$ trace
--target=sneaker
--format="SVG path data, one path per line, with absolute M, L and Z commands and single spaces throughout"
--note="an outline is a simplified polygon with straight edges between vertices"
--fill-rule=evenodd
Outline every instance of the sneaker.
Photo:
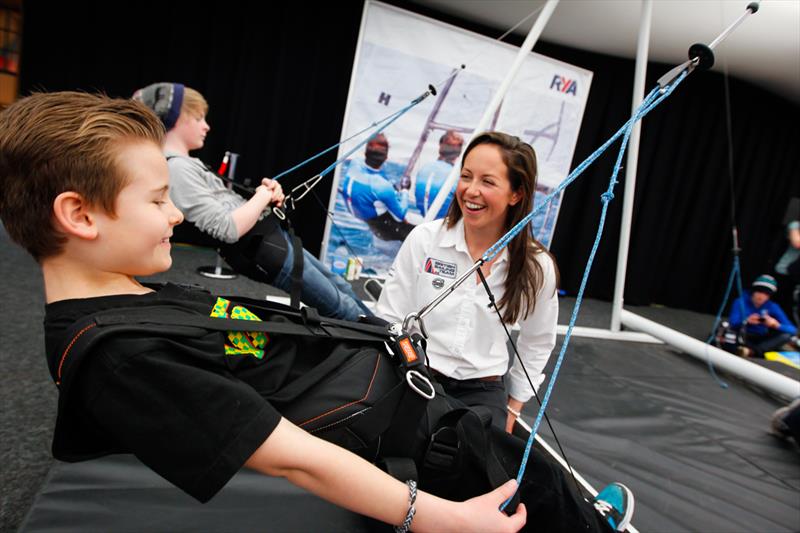
M 616 482 L 610 484 L 603 488 L 597 496 L 592 501 L 594 507 L 604 518 L 615 531 L 624 531 L 630 522 L 634 508 L 634 496 L 630 489 L 620 483 Z
M 770 433 L 781 438 L 788 438 L 792 436 L 792 432 L 784 419 L 788 413 L 800 406 L 800 397 L 786 406 L 779 408 L 772 414 L 770 422 Z
M 800 351 L 800 337 L 797 336 L 793 336 L 789 342 L 789 345 L 792 346 L 792 350 L 799 351 Z
M 753 350 L 745 346 L 739 346 L 737 349 L 737 355 L 744 358 L 749 358 L 753 357 L 754 354 Z
M 367 293 L 377 302 L 379 298 L 383 288 L 383 284 L 374 278 L 369 278 L 364 284 L 364 288 Z

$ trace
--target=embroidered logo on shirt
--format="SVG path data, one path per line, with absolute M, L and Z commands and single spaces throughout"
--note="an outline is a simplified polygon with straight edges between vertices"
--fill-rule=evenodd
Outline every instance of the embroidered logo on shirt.
M 264 349 L 269 342 L 269 338 L 267 334 L 263 332 L 228 331 L 225 346 L 225 355 L 251 355 L 261 360 L 264 356 Z M 216 318 L 228 318 L 242 320 L 261 321 L 261 319 L 244 307 L 236 305 L 231 306 L 231 302 L 223 298 L 218 297 L 210 316 Z
M 432 284 L 433 287 L 438 290 L 444 287 L 445 281 L 441 278 L 437 277 L 433 279 Z
M 425 260 L 424 267 L 425 272 L 444 277 L 453 279 L 456 277 L 457 269 L 457 264 L 447 262 L 431 257 L 429 257 Z

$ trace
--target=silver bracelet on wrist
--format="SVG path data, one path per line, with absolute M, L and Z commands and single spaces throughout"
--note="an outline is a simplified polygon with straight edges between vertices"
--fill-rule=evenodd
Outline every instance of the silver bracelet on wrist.
M 409 507 L 405 518 L 402 524 L 394 527 L 395 533 L 407 533 L 409 529 L 416 512 L 415 504 L 417 493 L 417 483 L 413 480 L 407 480 L 406 483 L 409 489 Z
M 522 417 L 521 416 L 521 413 L 509 405 L 507 405 L 507 410 L 513 415 L 518 418 Z

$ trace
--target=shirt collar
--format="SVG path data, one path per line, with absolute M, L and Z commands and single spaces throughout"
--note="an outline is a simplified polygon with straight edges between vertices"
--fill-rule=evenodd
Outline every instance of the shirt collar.
M 447 247 L 453 247 L 458 252 L 462 252 L 470 256 L 468 247 L 466 243 L 465 234 L 463 224 L 463 218 L 460 218 L 452 228 L 448 230 L 446 227 L 446 221 L 442 219 L 442 227 L 445 231 L 440 241 L 440 246 L 444 248 Z M 499 254 L 496 263 L 499 263 L 507 260 L 507 247 L 504 247 Z

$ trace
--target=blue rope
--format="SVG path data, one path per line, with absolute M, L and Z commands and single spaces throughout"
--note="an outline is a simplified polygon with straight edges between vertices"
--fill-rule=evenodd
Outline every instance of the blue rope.
M 736 279 L 738 292 L 740 297 L 744 294 L 742 281 L 741 274 L 741 269 L 739 263 L 739 258 L 737 257 L 735 258 L 736 270 Z M 740 311 L 743 317 L 745 317 L 746 311 L 744 302 L 741 298 L 737 301 L 739 302 Z
M 622 161 L 634 124 L 648 113 L 672 93 L 688 74 L 688 70 L 684 70 L 671 84 L 664 88 L 656 88 L 649 94 L 622 128 L 608 141 L 570 174 L 564 182 L 540 204 L 538 208 L 519 223 L 485 253 L 483 260 L 492 259 L 531 219 L 536 212 L 558 192 L 570 183 L 616 139 L 622 134 L 623 138 L 608 188 L 601 196 L 602 208 L 597 233 L 585 269 L 565 337 L 539 410 L 530 434 L 517 475 L 517 486 L 520 486 L 534 441 L 546 409 L 573 332 L 595 256 L 601 240 L 609 203 L 614 197 L 613 190 L 617 183 L 617 177 L 622 165 Z M 502 503 L 501 509 L 505 508 L 514 496 Z
M 427 97 L 430 93 L 426 92 L 403 108 L 373 123 L 360 131 L 312 156 L 298 164 L 276 175 L 272 179 L 277 180 L 340 146 L 345 143 L 361 135 L 371 129 L 381 124 L 386 123 L 364 141 L 358 145 L 346 155 L 320 174 L 322 177 L 333 168 L 344 160 L 356 150 L 365 144 L 371 139 Z
M 739 287 L 741 287 L 740 267 L 739 258 L 735 254 L 733 263 L 726 290 L 721 304 L 716 315 L 710 334 L 705 345 L 710 345 L 714 338 L 717 329 L 720 323 L 722 315 L 727 305 L 733 286 L 735 280 L 739 279 Z M 710 358 L 707 353 L 707 365 L 712 376 L 721 387 L 726 389 L 730 386 L 718 377 Z
M 612 144 L 628 130 L 632 127 L 635 122 L 644 116 L 670 94 L 674 88 L 684 79 L 687 74 L 683 74 L 659 96 L 660 88 L 656 88 L 645 98 L 637 111 L 617 132 L 571 172 L 565 180 L 561 183 L 535 207 L 533 211 L 514 226 L 496 243 L 486 251 L 482 259 L 487 262 L 496 255 L 538 214 L 559 194 L 574 181 Z

